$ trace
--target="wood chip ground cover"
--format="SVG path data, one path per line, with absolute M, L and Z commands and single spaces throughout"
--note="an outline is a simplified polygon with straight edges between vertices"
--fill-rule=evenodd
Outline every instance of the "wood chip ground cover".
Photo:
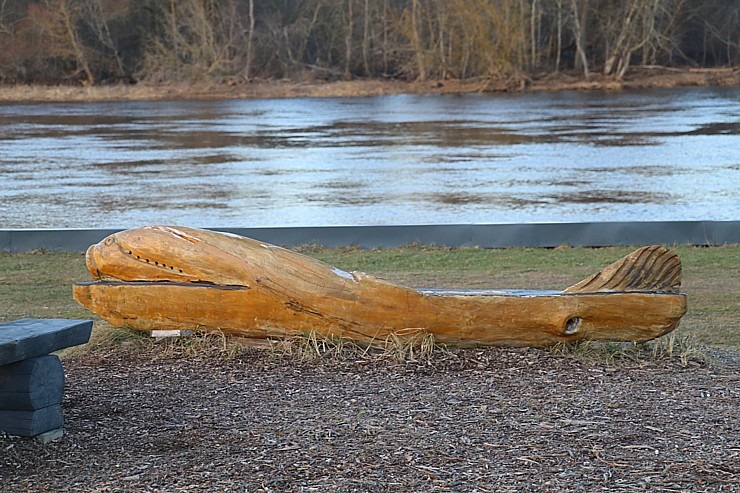
M 305 362 L 251 349 L 227 360 L 208 354 L 185 355 L 153 343 L 144 349 L 128 352 L 77 354 L 66 358 L 65 436 L 45 446 L 33 440 L 0 435 L 0 491 L 151 492 L 233 491 L 247 492 L 568 491 L 740 491 L 740 380 L 736 358 L 708 365 L 693 363 L 686 367 L 663 361 L 624 361 L 613 364 L 591 363 L 537 349 L 457 349 L 436 354 L 430 362 L 400 364 L 375 358 Z

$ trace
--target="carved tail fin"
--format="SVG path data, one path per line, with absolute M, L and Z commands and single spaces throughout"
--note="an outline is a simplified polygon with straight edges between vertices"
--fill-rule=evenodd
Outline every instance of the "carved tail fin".
M 625 292 L 645 291 L 678 292 L 681 284 L 681 277 L 682 269 L 680 259 L 675 252 L 660 246 L 647 246 L 639 249 L 620 260 L 606 267 L 599 272 L 564 290 L 563 293 Z

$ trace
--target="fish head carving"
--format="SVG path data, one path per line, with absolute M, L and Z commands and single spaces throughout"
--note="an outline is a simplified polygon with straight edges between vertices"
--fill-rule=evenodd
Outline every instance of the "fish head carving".
M 243 259 L 234 255 L 241 250 L 240 240 L 254 241 L 239 237 L 190 228 L 162 226 L 149 226 L 115 233 L 89 248 L 86 254 L 87 267 L 95 280 L 198 282 L 211 283 L 221 285 L 233 285 L 248 286 L 250 281 Z

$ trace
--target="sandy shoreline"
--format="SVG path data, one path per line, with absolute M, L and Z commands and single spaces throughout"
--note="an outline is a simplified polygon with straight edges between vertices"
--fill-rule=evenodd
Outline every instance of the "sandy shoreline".
M 11 86 L 0 86 L 0 101 L 13 102 L 69 102 L 131 100 L 224 99 L 326 97 L 355 97 L 400 94 L 450 94 L 496 92 L 544 92 L 578 90 L 602 90 L 615 91 L 629 89 L 665 88 L 677 87 L 740 86 L 740 67 L 735 68 L 693 69 L 644 68 L 633 71 L 622 81 L 596 75 L 587 80 L 580 75 L 562 73 L 504 79 L 486 79 L 410 82 L 395 80 L 314 81 L 300 82 L 285 80 L 257 80 L 248 82 L 213 83 L 170 85 L 153 85 L 149 84 L 96 86 L 92 87 L 23 85 Z

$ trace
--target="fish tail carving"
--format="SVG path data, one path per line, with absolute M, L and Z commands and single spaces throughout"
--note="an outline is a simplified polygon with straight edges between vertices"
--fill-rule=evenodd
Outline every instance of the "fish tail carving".
M 647 246 L 637 250 L 582 281 L 562 291 L 563 294 L 609 292 L 643 292 L 647 291 L 656 292 L 677 293 L 680 289 L 682 269 L 680 259 L 675 252 L 661 246 Z

